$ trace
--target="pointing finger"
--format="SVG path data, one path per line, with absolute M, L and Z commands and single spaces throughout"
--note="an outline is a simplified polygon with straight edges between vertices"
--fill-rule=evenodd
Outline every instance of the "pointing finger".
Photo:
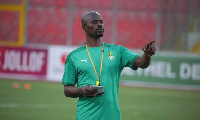
M 149 48 L 155 41 L 154 40 L 149 42 L 146 44 L 146 49 L 150 49 Z
M 153 41 L 155 40 L 151 41 L 148 43 L 147 44 L 148 46 L 152 45 L 155 41 Z

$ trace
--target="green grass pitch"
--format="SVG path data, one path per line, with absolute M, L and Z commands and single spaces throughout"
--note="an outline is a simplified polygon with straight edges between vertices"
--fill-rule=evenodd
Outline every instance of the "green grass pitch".
M 70 98 L 65 98 L 63 91 L 63 86 L 59 83 L 52 82 L 34 81 L 26 81 L 8 80 L 0 79 L 0 120 L 75 120 L 76 110 L 76 103 L 78 99 Z M 200 116 L 200 91 L 192 91 L 170 90 L 154 89 L 146 88 L 142 88 L 124 87 L 120 86 L 119 91 L 119 100 L 122 117 L 123 120 L 199 120 Z M 23 85 L 27 84 L 31 84 L 31 89 L 25 90 Z M 16 89 L 12 87 L 14 83 L 19 83 L 19 88 Z

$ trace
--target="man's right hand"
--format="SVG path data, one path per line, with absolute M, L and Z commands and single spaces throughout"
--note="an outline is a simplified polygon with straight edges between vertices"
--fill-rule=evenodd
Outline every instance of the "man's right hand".
M 81 87 L 82 93 L 83 94 L 87 97 L 92 98 L 96 96 L 98 91 L 98 89 L 91 89 L 89 85 L 87 86 Z
M 152 41 L 148 42 L 144 47 L 143 45 L 142 49 L 146 55 L 150 56 L 154 55 L 156 50 L 155 46 L 153 46 L 153 43 L 156 41 Z

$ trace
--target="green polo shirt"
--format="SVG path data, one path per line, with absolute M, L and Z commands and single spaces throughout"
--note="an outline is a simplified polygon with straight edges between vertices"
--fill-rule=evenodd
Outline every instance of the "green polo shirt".
M 129 67 L 134 70 L 138 69 L 133 67 L 133 65 L 138 55 L 133 53 L 128 49 L 122 46 L 109 44 L 107 43 L 103 43 L 104 51 L 103 56 L 103 60 L 102 71 L 100 79 L 100 83 L 104 88 L 104 95 L 101 96 L 97 96 L 93 98 L 88 98 L 84 96 L 79 97 L 77 108 L 77 114 L 76 116 L 77 120 L 121 120 L 121 115 L 118 100 L 118 90 L 119 84 L 120 74 L 124 67 Z M 80 87 L 88 85 L 94 85 L 97 80 L 94 70 L 86 49 L 85 44 L 73 51 L 69 54 L 66 60 L 65 66 L 65 70 L 63 75 L 62 84 L 65 85 L 73 85 L 77 84 L 77 87 Z M 100 75 L 100 68 L 101 60 L 102 46 L 97 47 L 89 47 L 88 49 L 96 69 L 98 76 Z

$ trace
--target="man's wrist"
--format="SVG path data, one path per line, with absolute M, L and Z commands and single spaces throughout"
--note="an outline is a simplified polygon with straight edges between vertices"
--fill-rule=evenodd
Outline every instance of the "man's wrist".
M 84 91 L 82 87 L 77 87 L 77 92 L 79 95 L 83 95 L 84 93 Z
M 151 57 L 151 55 L 150 55 L 146 52 L 144 52 L 144 55 L 148 57 Z

